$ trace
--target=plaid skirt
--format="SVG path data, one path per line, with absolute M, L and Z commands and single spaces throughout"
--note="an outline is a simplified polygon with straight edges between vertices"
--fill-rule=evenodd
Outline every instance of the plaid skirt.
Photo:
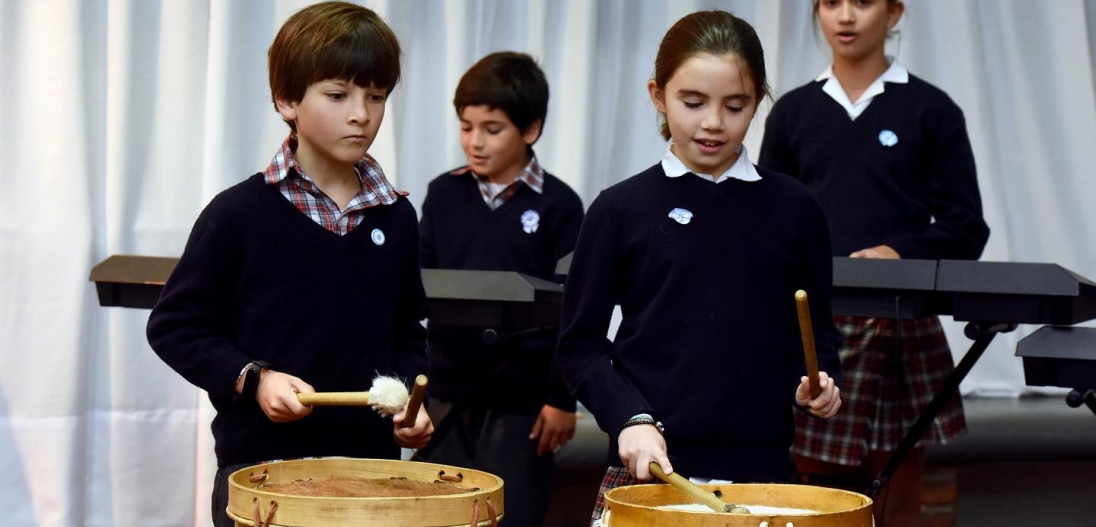
M 840 351 L 843 379 L 841 386 L 842 407 L 837 415 L 829 419 L 814 418 L 803 412 L 795 412 L 797 426 L 793 452 L 800 455 L 842 465 L 860 466 L 870 451 L 893 451 L 898 447 L 905 433 L 914 423 L 954 368 L 951 353 L 938 318 L 934 317 L 900 321 L 900 333 L 896 335 L 896 320 L 880 318 L 835 317 L 835 323 L 844 336 L 844 344 Z M 956 393 L 943 408 L 918 444 L 945 444 L 964 434 L 966 427 L 961 398 Z
M 599 489 L 590 523 L 591 527 L 597 527 L 605 507 L 605 493 L 613 488 L 630 485 L 636 485 L 642 483 L 628 472 L 627 468 L 621 467 L 609 467 L 606 472 Z

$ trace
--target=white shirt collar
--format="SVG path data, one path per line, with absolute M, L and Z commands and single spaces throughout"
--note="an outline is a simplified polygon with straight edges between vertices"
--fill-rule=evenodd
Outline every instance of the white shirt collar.
M 719 183 L 729 178 L 750 182 L 762 180 L 754 165 L 750 160 L 745 145 L 740 145 L 739 155 L 735 163 L 717 178 L 710 174 L 697 173 L 688 168 L 672 151 L 669 145 L 660 165 L 668 177 L 673 178 L 679 177 L 687 173 L 692 173 L 707 180 Z M 670 145 L 674 144 L 671 139 Z
M 814 80 L 826 82 L 821 89 L 844 108 L 852 120 L 856 119 L 869 105 L 875 96 L 884 93 L 886 82 L 905 84 L 910 80 L 908 70 L 896 62 L 892 56 L 887 57 L 890 67 L 866 89 L 857 101 L 853 103 L 833 73 L 832 64 Z

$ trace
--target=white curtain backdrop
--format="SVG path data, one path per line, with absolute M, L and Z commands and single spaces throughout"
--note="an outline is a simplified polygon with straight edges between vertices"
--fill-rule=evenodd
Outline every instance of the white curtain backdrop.
M 109 254 L 179 255 L 198 212 L 216 193 L 264 167 L 287 131 L 269 102 L 265 52 L 282 21 L 307 2 L 296 0 L 1 0 L 0 8 L 0 214 L 0 380 L 0 518 L 6 526 L 176 527 L 208 524 L 208 496 L 214 468 L 208 423 L 213 415 L 204 395 L 167 368 L 150 350 L 143 334 L 147 310 L 99 307 L 87 272 Z M 480 56 L 495 50 L 523 50 L 538 57 L 550 81 L 552 94 L 545 135 L 536 148 L 543 165 L 575 187 L 587 205 L 604 188 L 658 161 L 664 149 L 645 89 L 660 36 L 681 15 L 702 8 L 726 8 L 755 23 L 764 43 L 776 96 L 815 77 L 828 63 L 827 47 L 811 29 L 810 0 L 711 1 L 653 0 L 379 0 L 366 3 L 385 17 L 405 46 L 404 73 L 373 151 L 391 177 L 419 204 L 431 177 L 463 163 L 451 98 L 460 75 Z M 1054 262 L 1096 279 L 1096 177 L 1096 82 L 1093 69 L 1094 4 L 1077 1 L 908 0 L 900 37 L 891 50 L 911 71 L 948 92 L 966 113 L 991 235 L 984 260 Z M 964 392 L 1012 394 L 1026 390 L 1014 343 L 1034 328 L 1023 328 L 996 341 L 963 385 Z M 746 143 L 755 155 L 769 104 L 764 104 Z M 949 335 L 958 354 L 968 347 L 958 324 L 949 324 Z

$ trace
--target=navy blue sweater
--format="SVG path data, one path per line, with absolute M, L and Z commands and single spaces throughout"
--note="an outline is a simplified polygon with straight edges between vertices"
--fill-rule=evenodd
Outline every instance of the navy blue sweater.
M 212 425 L 219 465 L 313 456 L 398 457 L 399 449 L 392 437 L 391 423 L 367 408 L 320 408 L 297 422 L 276 424 L 267 418 L 254 400 L 238 400 L 234 388 L 239 371 L 251 360 L 267 360 L 274 370 L 298 376 L 319 391 L 366 391 L 377 372 L 411 378 L 425 370 L 425 297 L 418 268 L 418 238 L 415 209 L 404 197 L 392 205 L 369 208 L 361 224 L 343 237 L 331 232 L 312 221 L 257 174 L 214 197 L 197 220 L 183 254 L 150 317 L 147 329 L 149 342 L 162 359 L 191 383 L 207 391 L 217 413 Z M 376 245 L 370 238 L 375 228 L 384 232 L 384 244 Z
M 514 271 L 544 279 L 552 279 L 557 261 L 573 250 L 583 216 L 582 201 L 565 183 L 548 173 L 544 174 L 543 192 L 539 194 L 523 184 L 503 205 L 492 211 L 485 203 L 474 176 L 470 173 L 459 175 L 444 173 L 431 182 L 423 206 L 420 226 L 422 267 L 429 268 Z M 575 401 L 561 377 L 553 355 L 555 335 L 523 338 L 519 341 L 487 345 L 481 341 L 482 329 L 445 327 L 431 320 L 428 353 L 432 396 L 453 401 L 469 390 L 476 379 L 503 366 L 479 400 L 470 401 L 472 405 L 523 413 L 535 413 L 546 403 L 563 410 L 574 411 Z M 536 211 L 540 224 L 532 234 L 524 231 L 521 218 L 528 211 Z
M 566 381 L 612 439 L 608 462 L 619 467 L 616 443 L 622 424 L 633 415 L 648 412 L 665 423 L 668 452 L 675 469 L 690 476 L 756 481 L 780 479 L 786 472 L 788 450 L 793 438 L 794 392 L 805 369 L 794 298 L 796 289 L 809 291 L 820 368 L 840 379 L 837 347 L 841 338 L 832 321 L 829 307 L 832 272 L 828 232 L 822 210 L 806 188 L 788 177 L 759 168 L 760 182 L 732 180 L 716 184 L 691 175 L 668 179 L 660 164 L 603 191 L 590 207 L 580 234 L 566 285 L 558 357 Z M 615 303 L 620 304 L 624 318 L 613 343 L 605 335 Z M 668 216 L 677 207 L 693 212 L 692 220 L 683 225 Z
M 883 244 L 891 246 L 904 258 L 937 259 L 978 259 L 990 232 L 983 219 L 975 166 L 962 112 L 945 93 L 911 74 L 907 84 L 889 83 L 856 120 L 850 120 L 844 108 L 822 90 L 824 81 L 813 82 L 787 93 L 774 106 L 768 120 L 758 165 L 795 177 L 807 185 L 822 204 L 829 222 L 834 256 L 846 256 L 855 251 Z

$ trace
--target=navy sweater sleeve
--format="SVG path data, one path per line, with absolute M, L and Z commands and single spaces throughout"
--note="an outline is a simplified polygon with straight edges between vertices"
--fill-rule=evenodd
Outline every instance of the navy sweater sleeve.
M 413 209 L 408 205 L 406 216 L 400 219 L 412 225 L 408 231 L 414 239 L 407 245 L 408 249 L 406 257 L 400 268 L 403 274 L 396 302 L 396 310 L 393 321 L 394 327 L 393 351 L 395 355 L 396 372 L 410 383 L 417 375 L 426 373 L 427 368 L 426 349 L 427 332 L 422 322 L 427 316 L 426 299 L 419 266 L 420 258 L 420 248 L 419 231 L 414 226 L 416 218 Z
M 566 212 L 560 227 L 555 249 L 553 253 L 553 263 L 574 251 L 584 216 L 581 202 L 576 197 Z M 572 412 L 576 411 L 576 400 L 566 383 L 562 374 L 558 361 L 553 358 L 551 366 L 550 389 L 547 404 L 559 409 Z
M 618 436 L 625 421 L 638 413 L 654 413 L 652 405 L 644 399 L 637 387 L 619 373 L 612 365 L 613 348 L 607 334 L 613 310 L 617 302 L 619 271 L 624 265 L 619 244 L 620 235 L 609 211 L 603 209 L 604 193 L 591 204 L 579 234 L 566 285 L 562 309 L 562 330 L 558 346 L 557 357 L 563 375 L 575 396 L 586 404 L 594 415 L 600 427 L 608 433 L 613 441 Z
M 233 249 L 240 245 L 230 229 L 229 210 L 219 195 L 201 214 L 195 224 L 179 262 L 173 271 L 151 313 L 146 330 L 148 342 L 161 359 L 188 381 L 218 398 L 235 397 L 235 385 L 240 371 L 252 359 L 237 348 L 226 337 L 231 316 L 226 312 L 224 295 L 232 290 L 240 259 Z
M 581 201 L 575 195 L 573 201 L 569 202 L 560 226 L 558 236 L 553 253 L 553 264 L 563 257 L 573 252 L 578 238 L 584 215 Z
M 795 156 L 790 150 L 784 133 L 785 125 L 781 120 L 783 115 L 781 111 L 782 107 L 774 105 L 766 121 L 766 126 L 761 146 L 757 165 L 776 172 L 796 177 L 799 172 Z
M 826 372 L 838 386 L 841 380 L 840 360 L 838 353 L 843 338 L 834 324 L 830 305 L 832 282 L 832 272 L 831 243 L 828 225 L 823 211 L 816 201 L 799 208 L 807 212 L 808 218 L 804 223 L 813 227 L 809 236 L 804 238 L 803 245 L 805 256 L 801 261 L 800 276 L 808 295 L 813 330 L 815 335 L 817 357 L 820 370 Z M 781 104 L 773 108 L 767 120 L 758 166 L 763 168 L 794 177 L 800 172 L 795 155 L 791 150 L 785 136 L 787 113 Z M 800 376 L 807 374 L 805 360 L 799 374 L 792 380 L 793 386 L 798 386 Z
M 935 221 L 920 233 L 901 236 L 889 240 L 888 244 L 904 258 L 939 259 L 978 259 L 989 237 L 989 228 L 983 218 L 974 157 L 961 110 L 948 100 L 948 111 L 929 124 L 933 141 L 928 146 L 927 156 L 929 160 L 927 205 Z
M 842 382 L 841 360 L 838 353 L 843 337 L 835 325 L 831 309 L 832 265 L 829 231 L 823 211 L 815 202 L 809 207 L 804 207 L 808 212 L 808 222 L 813 228 L 803 241 L 804 257 L 800 259 L 799 274 L 804 285 L 803 290 L 807 292 L 813 333 L 815 338 L 816 354 L 820 371 L 826 372 L 838 387 Z M 798 386 L 802 375 L 806 375 L 805 357 L 800 372 L 792 381 L 794 391 Z
M 422 216 L 419 223 L 420 247 L 420 262 L 421 268 L 437 268 L 437 248 L 435 242 L 435 230 L 433 226 L 434 213 L 433 212 L 434 205 L 432 199 L 433 193 L 428 191 L 422 206 Z

